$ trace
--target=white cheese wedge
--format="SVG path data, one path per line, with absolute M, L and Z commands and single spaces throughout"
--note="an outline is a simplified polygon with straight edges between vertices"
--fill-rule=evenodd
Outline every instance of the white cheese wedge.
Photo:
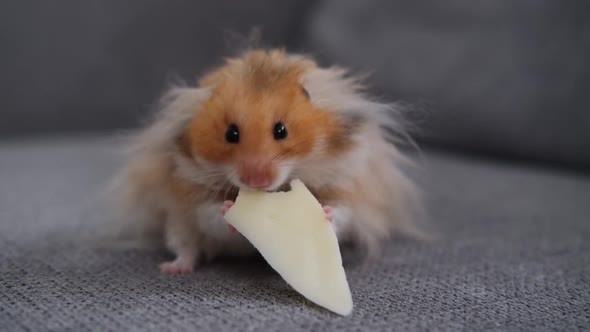
M 323 208 L 300 180 L 293 180 L 291 184 L 291 191 L 272 193 L 241 190 L 235 203 L 225 215 L 226 220 L 254 245 L 272 268 L 280 274 L 283 279 L 297 291 L 313 302 L 340 315 L 349 315 L 353 307 L 353 302 L 343 266 L 337 238 L 330 222 L 326 220 Z

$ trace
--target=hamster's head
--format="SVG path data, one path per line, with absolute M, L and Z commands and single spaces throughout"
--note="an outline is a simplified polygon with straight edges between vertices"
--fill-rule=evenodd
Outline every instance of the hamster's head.
M 203 176 L 222 176 L 227 183 L 240 188 L 275 191 L 288 182 L 295 170 L 308 167 L 310 160 L 327 157 L 346 147 L 345 135 L 334 114 L 314 107 L 307 92 L 301 84 L 301 76 L 305 69 L 300 66 L 289 66 L 266 53 L 231 62 L 225 67 L 207 76 L 201 81 L 201 85 L 210 88 L 211 94 L 192 118 L 184 134 L 185 150 L 203 171 Z

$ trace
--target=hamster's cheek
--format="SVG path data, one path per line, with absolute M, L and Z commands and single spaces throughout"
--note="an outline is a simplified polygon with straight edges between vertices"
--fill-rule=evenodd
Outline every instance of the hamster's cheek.
M 237 167 L 229 166 L 225 168 L 225 177 L 230 183 L 236 187 L 241 187 L 245 186 L 241 182 L 239 178 L 239 174 L 236 168 Z
M 200 158 L 209 162 L 221 165 L 230 165 L 232 162 L 234 153 L 234 149 L 226 144 L 218 142 L 219 141 L 204 138 L 194 143 L 194 154 L 200 157 Z

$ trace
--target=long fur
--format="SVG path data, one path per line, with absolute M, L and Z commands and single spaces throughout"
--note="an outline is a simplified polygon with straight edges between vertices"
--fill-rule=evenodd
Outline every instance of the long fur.
M 420 192 L 412 180 L 404 173 L 403 168 L 414 166 L 413 162 L 402 154 L 394 144 L 403 142 L 413 144 L 405 130 L 400 108 L 395 104 L 382 103 L 372 99 L 366 92 L 366 88 L 359 77 L 349 76 L 346 69 L 336 67 L 325 69 L 315 67 L 304 75 L 303 82 L 310 95 L 311 102 L 320 108 L 327 109 L 346 117 L 361 118 L 367 120 L 363 130 L 357 134 L 357 146 L 345 159 L 333 164 L 322 175 L 332 174 L 332 181 L 337 182 L 346 187 L 349 192 L 354 192 L 352 215 L 353 227 L 352 234 L 360 244 L 366 248 L 371 256 L 375 256 L 382 240 L 388 239 L 395 232 L 415 237 L 426 238 L 428 233 L 419 225 L 425 214 L 422 207 Z M 361 183 L 354 181 L 347 181 L 347 179 L 361 179 Z
M 293 166 L 291 177 L 298 177 L 313 190 L 332 187 L 343 192 L 344 205 L 350 207 L 351 222 L 341 237 L 353 239 L 371 254 L 378 252 L 379 244 L 396 232 L 415 235 L 421 233 L 416 221 L 421 215 L 420 195 L 415 185 L 403 170 L 403 166 L 412 164 L 399 151 L 394 143 L 407 137 L 399 117 L 399 111 L 395 105 L 378 102 L 368 96 L 361 81 L 339 68 L 319 68 L 311 58 L 303 55 L 289 55 L 281 51 L 271 51 L 269 56 L 274 63 L 278 61 L 287 66 L 300 66 L 304 69 L 301 75 L 301 84 L 309 94 L 311 103 L 317 108 L 333 113 L 344 121 L 357 121 L 362 125 L 353 134 L 354 146 L 346 153 L 337 157 L 331 157 L 325 151 L 325 143 L 320 138 L 316 143 L 316 151 L 305 160 L 305 167 Z M 152 233 L 164 233 L 163 224 L 169 221 L 171 215 L 180 215 L 184 221 L 197 217 L 187 210 L 172 212 L 184 208 L 178 196 L 171 194 L 170 187 L 182 187 L 192 179 L 202 185 L 208 185 L 205 180 L 212 171 L 202 160 L 188 160 L 179 149 L 178 141 L 190 120 L 210 95 L 212 87 L 174 87 L 163 98 L 153 123 L 132 139 L 128 163 L 116 180 L 119 195 L 121 218 L 141 225 Z M 209 246 L 214 246 L 215 240 L 202 234 L 197 223 L 192 226 L 193 235 Z M 184 193 L 189 203 L 197 205 L 207 200 L 189 191 Z M 231 244 L 216 245 L 215 253 L 221 254 L 225 251 L 232 251 Z M 242 58 L 249 56 L 247 51 Z

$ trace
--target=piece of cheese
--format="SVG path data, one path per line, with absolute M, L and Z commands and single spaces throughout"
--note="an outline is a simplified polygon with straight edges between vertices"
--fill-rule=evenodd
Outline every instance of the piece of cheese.
M 327 221 L 322 207 L 301 181 L 294 179 L 291 183 L 291 191 L 272 193 L 241 190 L 234 204 L 225 215 L 226 220 L 254 245 L 272 268 L 280 274 L 282 278 L 296 290 L 311 301 L 336 313 L 345 316 L 351 313 L 353 306 L 351 295 L 344 269 L 337 239 L 331 224 Z

